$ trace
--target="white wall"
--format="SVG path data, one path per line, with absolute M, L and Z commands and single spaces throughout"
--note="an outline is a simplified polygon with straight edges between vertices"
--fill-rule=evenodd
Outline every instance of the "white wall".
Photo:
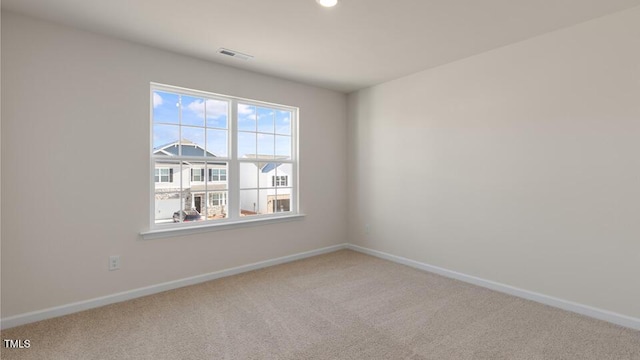
M 640 46 L 640 7 L 622 12 L 350 94 L 349 99 L 349 238 L 355 244 L 502 283 L 634 317 L 640 317 Z M 369 235 L 365 231 L 365 224 L 372 226 Z
M 2 190 L 2 318 L 232 267 L 346 242 L 346 96 L 339 93 L 214 64 L 20 16 L 2 11 Z M 301 200 L 307 217 L 298 221 L 155 240 L 142 240 L 138 233 L 149 226 L 149 85 L 151 81 L 300 107 Z M 122 270 L 107 272 L 108 255 L 122 255 Z M 332 177 L 325 177 L 327 169 L 331 169 Z M 98 201 L 94 196 L 101 193 L 103 197 Z

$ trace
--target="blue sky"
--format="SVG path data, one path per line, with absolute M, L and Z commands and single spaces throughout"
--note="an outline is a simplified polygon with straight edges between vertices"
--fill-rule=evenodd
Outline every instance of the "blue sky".
M 153 96 L 153 119 L 154 125 L 153 148 L 176 141 L 182 128 L 182 137 L 199 145 L 217 156 L 224 157 L 228 156 L 228 102 L 220 100 L 209 99 L 158 91 L 154 91 Z M 238 108 L 238 154 L 240 158 L 246 154 L 257 154 L 287 156 L 291 157 L 291 112 L 239 103 Z M 182 127 L 180 125 L 180 113 L 182 117 Z
M 277 155 L 286 156 L 291 156 L 291 140 L 290 136 L 291 130 L 290 122 L 291 116 L 291 112 L 247 105 L 240 103 L 238 106 L 238 156 L 242 157 L 246 154 Z

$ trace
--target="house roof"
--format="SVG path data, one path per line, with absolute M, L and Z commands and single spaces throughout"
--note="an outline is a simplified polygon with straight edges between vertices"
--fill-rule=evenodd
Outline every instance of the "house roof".
M 283 164 L 281 163 L 267 163 L 262 167 L 261 172 L 263 173 L 267 173 L 275 169 L 281 165 Z
M 179 148 L 180 142 L 182 146 L 182 156 L 203 156 L 216 157 L 216 155 L 210 152 L 206 151 L 207 150 L 192 141 L 183 138 L 181 142 L 176 140 L 176 141 L 159 146 L 153 149 L 153 154 L 164 154 L 170 156 L 178 156 L 179 152 Z
M 246 154 L 242 157 L 246 159 L 264 160 L 259 162 L 258 161 L 258 166 L 261 170 L 262 173 L 267 173 L 279 167 L 283 163 L 277 163 L 272 161 L 287 160 L 291 158 L 288 156 L 274 155 L 256 154 Z

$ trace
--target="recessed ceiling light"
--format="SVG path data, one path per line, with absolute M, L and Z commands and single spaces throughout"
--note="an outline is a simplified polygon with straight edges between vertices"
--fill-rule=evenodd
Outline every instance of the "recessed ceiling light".
M 338 2 L 338 0 L 316 0 L 318 4 L 319 4 L 324 7 L 331 7 L 335 6 Z

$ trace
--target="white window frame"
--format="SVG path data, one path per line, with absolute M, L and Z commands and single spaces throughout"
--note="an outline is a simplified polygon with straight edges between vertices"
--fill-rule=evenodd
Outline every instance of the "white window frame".
M 300 210 L 299 183 L 299 108 L 290 106 L 219 94 L 156 83 L 151 83 L 149 92 L 150 156 L 150 177 L 149 229 L 140 233 L 146 239 L 188 234 L 263 223 L 287 221 L 306 216 Z M 291 112 L 291 160 L 278 159 L 277 162 L 291 164 L 293 177 L 288 179 L 288 185 L 291 189 L 290 211 L 249 216 L 240 216 L 240 188 L 239 171 L 241 162 L 254 163 L 256 159 L 239 159 L 236 146 L 238 137 L 237 125 L 238 117 L 237 111 L 238 103 Z M 228 157 L 212 157 L 158 156 L 153 154 L 153 91 L 159 91 L 226 101 L 229 103 L 229 112 L 227 117 L 228 137 Z M 155 223 L 155 164 L 157 160 L 173 161 L 224 162 L 228 163 L 227 174 L 227 192 L 226 205 L 228 209 L 227 218 L 185 223 Z M 202 181 L 208 181 L 208 171 L 205 170 L 205 177 Z

